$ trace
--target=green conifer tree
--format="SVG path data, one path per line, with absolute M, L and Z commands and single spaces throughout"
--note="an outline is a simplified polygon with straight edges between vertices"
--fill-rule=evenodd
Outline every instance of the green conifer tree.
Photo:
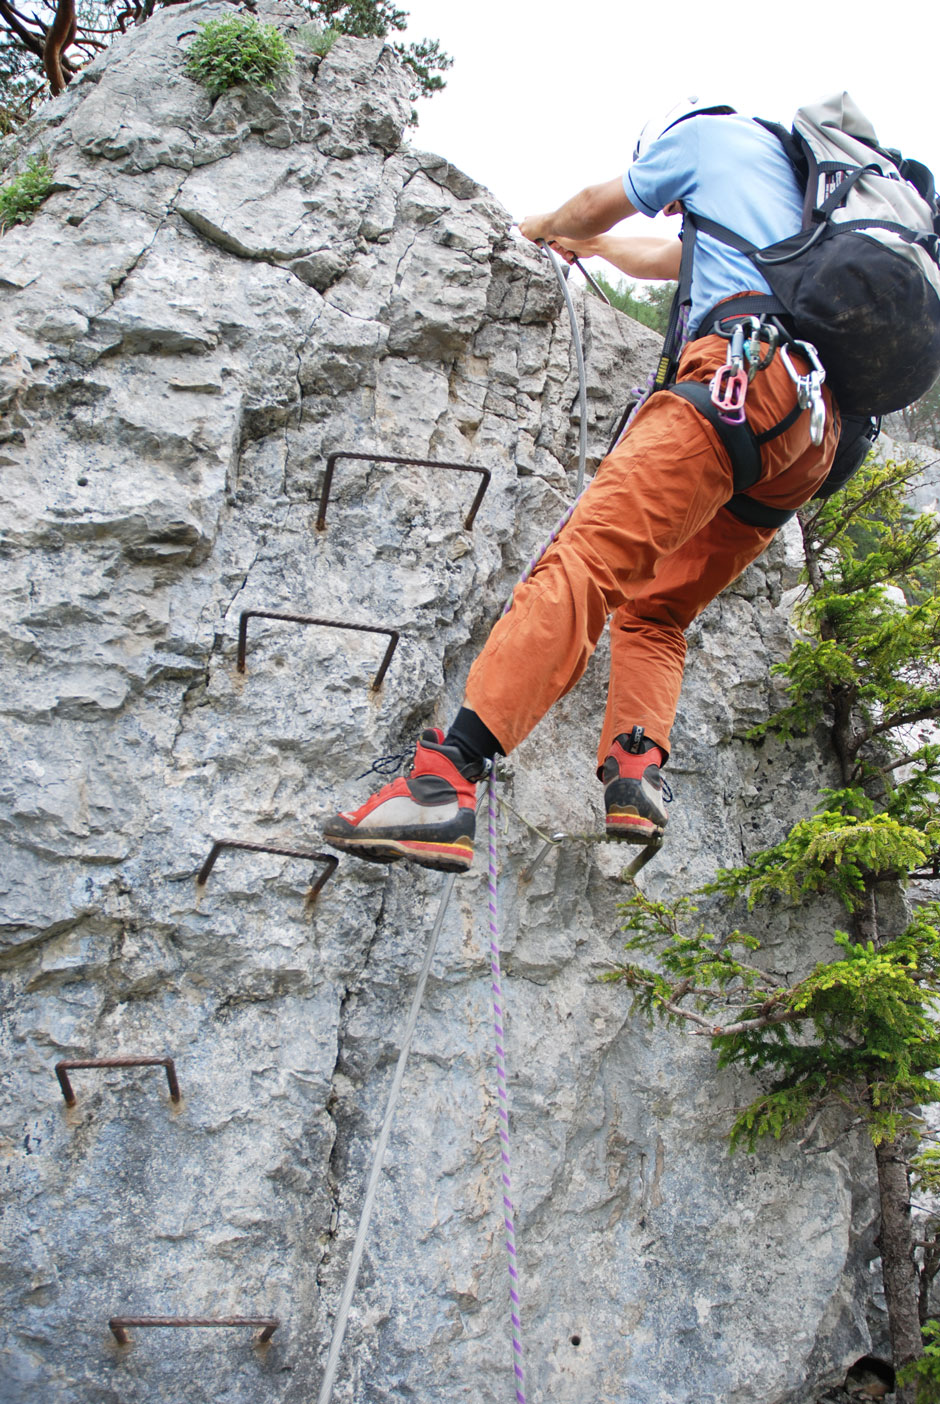
M 842 494 L 801 511 L 807 588 L 799 616 L 803 634 L 778 670 L 786 679 L 787 703 L 754 734 L 785 738 L 825 728 L 840 784 L 823 793 L 817 812 L 800 819 L 783 839 L 738 868 L 722 871 L 703 893 L 753 906 L 775 898 L 798 904 L 824 893 L 840 899 L 848 930 L 834 930 L 835 956 L 788 982 L 772 975 L 761 961 L 759 940 L 740 930 L 716 934 L 706 929 L 692 899 L 656 903 L 637 891 L 626 907 L 630 959 L 610 975 L 630 987 L 637 1009 L 711 1038 L 720 1067 L 742 1066 L 764 1087 L 731 1127 L 731 1143 L 750 1149 L 828 1114 L 844 1129 L 864 1124 L 870 1136 L 881 1206 L 880 1251 L 895 1366 L 903 1372 L 897 1404 L 936 1404 L 930 1372 L 940 1381 L 940 1346 L 922 1358 L 926 1288 L 937 1267 L 936 1225 L 916 1254 L 910 1204 L 912 1159 L 923 1127 L 919 1108 L 939 1100 L 940 903 L 927 900 L 912 908 L 899 899 L 911 881 L 940 877 L 940 737 L 940 523 L 931 512 L 915 518 L 905 504 L 905 490 L 917 466 L 869 463 Z

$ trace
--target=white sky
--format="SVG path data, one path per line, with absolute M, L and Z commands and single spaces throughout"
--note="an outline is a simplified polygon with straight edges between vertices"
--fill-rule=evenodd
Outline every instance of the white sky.
M 649 115 L 692 93 L 727 101 L 743 113 L 790 123 L 798 105 L 845 88 L 873 123 L 881 141 L 929 164 L 940 182 L 940 112 L 937 90 L 940 20 L 939 0 L 844 0 L 646 0 L 642 3 L 604 0 L 398 0 L 410 16 L 407 39 L 437 38 L 455 61 L 444 92 L 419 104 L 419 128 L 409 136 L 414 145 L 439 153 L 493 191 L 515 219 L 554 208 L 585 185 L 619 175 L 628 165 L 637 133 Z

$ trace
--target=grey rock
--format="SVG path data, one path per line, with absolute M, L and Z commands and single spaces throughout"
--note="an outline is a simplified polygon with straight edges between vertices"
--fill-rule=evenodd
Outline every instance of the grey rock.
M 0 1361 L 0 1400 L 292 1402 L 316 1395 L 408 998 L 443 885 L 440 876 L 343 860 L 312 906 L 304 898 L 324 861 L 227 848 L 201 892 L 193 881 L 215 838 L 318 853 L 322 817 L 367 791 L 366 767 L 454 713 L 469 664 L 517 578 L 567 507 L 577 471 L 577 366 L 555 277 L 487 192 L 444 159 L 403 146 L 407 78 L 382 42 L 341 40 L 321 64 L 302 45 L 303 13 L 265 0 L 257 8 L 296 44 L 296 69 L 272 94 L 235 90 L 213 104 L 181 71 L 195 25 L 226 6 L 171 6 L 128 34 L 1 150 L 6 162 L 48 149 L 58 185 L 31 225 L 0 238 L 0 497 L 3 517 L 0 933 L 7 1016 L 3 1029 L 7 1249 L 0 1287 L 9 1336 Z M 581 835 L 601 822 L 593 749 L 605 697 L 604 641 L 583 680 L 504 765 L 499 879 L 528 1399 L 566 1404 L 806 1404 L 871 1347 L 872 1169 L 864 1145 L 774 1145 L 755 1159 L 729 1158 L 724 1138 L 733 1110 L 754 1091 L 694 1039 L 639 1024 L 619 988 L 598 979 L 620 956 L 621 855 L 605 844 L 564 843 L 525 879 L 542 842 L 520 819 Z M 510 1387 L 482 857 L 448 909 L 406 1079 L 335 1398 L 499 1401 Z M 671 765 L 677 797 L 668 849 L 643 879 L 651 893 L 680 893 L 782 832 L 827 777 L 814 742 L 752 744 L 746 732 L 777 700 L 768 665 L 787 649 L 798 560 L 793 527 L 692 630 L 687 684 Z M 575 291 L 587 354 L 589 470 L 659 350 L 654 334 Z M 107 1318 L 123 1314 L 277 1314 L 282 1323 L 267 1353 L 252 1353 L 249 1333 L 137 1331 L 128 1349 L 110 1340 Z M 65 1109 L 52 1070 L 62 1057 L 174 1055 L 184 1096 L 175 1109 L 157 1069 L 76 1072 L 77 1106 Z M 463 527 L 477 475 L 349 458 L 338 461 L 324 531 L 316 527 L 326 457 L 333 452 L 409 455 L 487 468 L 493 477 L 472 534 Z M 760 933 L 782 971 L 821 955 L 833 915 L 777 912 Z M 381 691 L 370 689 L 386 640 L 338 627 L 349 622 L 398 628 L 402 637 Z M 244 674 L 234 666 L 242 611 L 313 615 L 327 627 L 251 619 Z

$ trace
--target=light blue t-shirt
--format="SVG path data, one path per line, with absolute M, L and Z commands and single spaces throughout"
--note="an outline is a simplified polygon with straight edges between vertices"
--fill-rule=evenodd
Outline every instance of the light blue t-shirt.
M 802 226 L 803 197 L 788 160 L 777 138 L 753 120 L 741 116 L 704 114 L 685 119 L 665 132 L 626 173 L 622 180 L 627 197 L 640 212 L 653 216 L 676 199 L 692 212 L 710 218 L 762 249 L 797 232 Z M 705 234 L 698 233 L 694 258 L 690 326 L 694 331 L 703 315 L 723 298 L 745 291 L 770 291 L 769 286 L 745 254 L 739 253 Z

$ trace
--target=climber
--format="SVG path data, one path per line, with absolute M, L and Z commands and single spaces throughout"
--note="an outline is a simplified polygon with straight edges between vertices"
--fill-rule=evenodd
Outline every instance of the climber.
M 421 734 L 410 774 L 386 785 L 357 810 L 338 814 L 324 826 L 325 842 L 375 862 L 407 858 L 425 867 L 462 872 L 472 861 L 477 783 L 496 755 L 510 753 L 580 677 L 609 617 L 611 621 L 610 683 L 595 772 L 604 785 L 607 835 L 642 844 L 660 838 L 666 822 L 661 771 L 668 758 L 686 651 L 684 632 L 709 602 L 767 548 L 777 529 L 738 516 L 735 473 L 721 430 L 698 406 L 677 392 L 660 391 L 649 397 L 583 494 L 568 525 L 514 594 L 511 610 L 497 623 L 469 673 L 464 703 L 446 734 L 436 727 Z M 692 98 L 645 125 L 626 175 L 582 190 L 551 213 L 528 216 L 518 227 L 531 242 L 546 241 L 565 257 L 601 255 L 632 277 L 674 279 L 679 271 L 681 240 L 656 235 L 632 239 L 608 231 L 633 215 L 684 212 L 714 220 L 763 247 L 802 228 L 802 193 L 777 138 L 728 106 Z M 800 412 L 794 381 L 779 354 L 746 387 L 746 422 L 762 443 L 744 517 L 784 516 L 810 498 L 826 476 L 839 437 L 839 420 L 827 386 L 823 387 L 817 415 Z M 767 294 L 767 284 L 744 255 L 700 231 L 695 244 L 688 340 L 678 362 L 677 381 L 709 386 L 729 360 L 729 333 L 744 314 L 714 333 L 718 304 L 734 296 Z M 791 360 L 803 375 L 812 367 L 794 351 Z

